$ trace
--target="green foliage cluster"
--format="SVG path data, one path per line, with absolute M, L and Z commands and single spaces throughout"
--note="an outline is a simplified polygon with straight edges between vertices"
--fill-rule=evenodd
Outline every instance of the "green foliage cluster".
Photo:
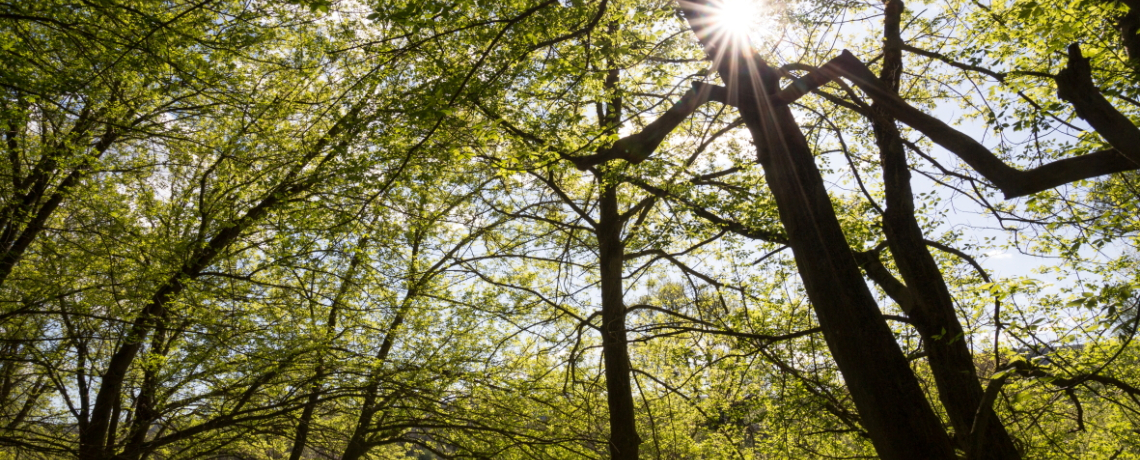
M 713 102 L 699 106 L 644 162 L 614 160 L 584 167 L 574 163 L 648 127 L 681 100 L 694 82 L 724 85 L 672 0 L 292 1 L 21 0 L 0 4 L 0 403 L 0 460 L 21 459 L 609 458 L 611 419 L 603 355 L 602 236 L 608 198 L 617 206 L 622 294 L 641 458 L 861 458 L 877 455 L 814 314 L 752 140 L 733 107 Z M 1003 200 L 993 183 L 919 133 L 902 125 L 916 192 L 915 216 L 951 293 L 964 334 L 934 338 L 969 344 L 981 385 L 1001 387 L 992 405 L 1024 458 L 1140 458 L 1140 395 L 1138 189 L 1134 171 L 1087 178 L 1019 199 Z M 1007 163 L 1023 169 L 1112 147 L 1058 95 L 1052 78 L 1068 64 L 1067 46 L 1079 41 L 1100 91 L 1133 124 L 1140 122 L 1138 11 L 1127 1 L 912 1 L 903 13 L 906 69 L 899 93 L 906 101 L 972 134 Z M 875 258 L 888 274 L 900 272 L 884 239 L 884 175 L 872 127 L 859 110 L 871 101 L 864 92 L 834 81 L 794 103 L 793 110 L 813 150 L 853 256 Z M 801 77 L 847 48 L 877 71 L 884 49 L 881 2 L 816 0 L 763 8 L 770 17 L 751 45 L 789 78 Z M 883 314 L 939 417 L 950 427 L 923 341 L 889 286 L 873 284 Z M 1002 251 L 1039 265 L 1002 273 Z

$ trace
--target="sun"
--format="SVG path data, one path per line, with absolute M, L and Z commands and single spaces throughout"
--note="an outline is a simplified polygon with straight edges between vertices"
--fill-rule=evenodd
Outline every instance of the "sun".
M 713 0 L 710 5 L 714 11 L 712 20 L 714 24 L 726 34 L 738 38 L 746 38 L 756 32 L 762 20 L 763 13 L 758 0 Z

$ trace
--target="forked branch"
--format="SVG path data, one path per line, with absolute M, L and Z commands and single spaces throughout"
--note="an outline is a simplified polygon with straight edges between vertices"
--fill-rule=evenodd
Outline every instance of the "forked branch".
M 727 92 L 724 87 L 697 82 L 693 82 L 693 87 L 683 95 L 681 99 L 660 117 L 635 134 L 622 138 L 607 148 L 600 148 L 596 154 L 582 157 L 570 158 L 577 168 L 584 171 L 590 167 L 615 159 L 623 159 L 633 164 L 641 163 L 654 152 L 667 135 L 683 122 L 701 106 L 710 101 L 724 102 L 727 98 Z

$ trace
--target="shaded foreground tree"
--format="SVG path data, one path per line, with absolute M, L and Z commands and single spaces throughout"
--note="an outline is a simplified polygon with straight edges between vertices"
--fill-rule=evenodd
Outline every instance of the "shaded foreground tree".
M 958 434 L 958 447 L 972 458 L 1016 458 L 1020 455 L 992 409 L 993 392 L 984 398 L 966 342 L 947 290 L 916 221 L 903 142 L 893 119 L 905 122 L 960 157 L 1000 187 L 1010 197 L 1100 175 L 1135 169 L 1140 162 L 1129 159 L 1138 129 L 1104 99 L 1089 77 L 1089 65 L 1076 44 L 1069 46 L 1069 66 L 1056 78 L 1059 96 L 1074 105 L 1077 112 L 1111 143 L 1115 148 L 1024 172 L 1009 167 L 975 140 L 902 101 L 897 95 L 902 68 L 902 41 L 899 32 L 903 3 L 886 2 L 883 74 L 878 78 L 848 52 L 780 91 L 778 85 L 780 72 L 769 66 L 739 38 L 716 28 L 717 3 L 683 2 L 681 9 L 727 87 L 703 91 L 724 103 L 738 107 L 757 144 L 760 163 L 764 165 L 802 277 L 829 343 L 879 454 L 886 458 L 953 457 L 953 450 L 886 325 L 879 317 L 875 302 L 863 284 L 854 258 L 843 236 L 810 151 L 787 104 L 837 76 L 849 78 L 875 101 L 874 106 L 854 105 L 856 111 L 871 119 L 881 154 L 888 207 L 883 219 L 888 241 L 905 282 L 925 289 L 901 289 L 907 300 L 901 303 L 926 342 L 942 401 Z M 710 98 L 699 96 L 693 101 L 681 100 L 679 116 L 668 114 L 644 132 L 619 140 L 614 146 L 589 157 L 573 159 L 580 169 L 619 157 L 635 163 L 645 160 L 669 129 L 679 124 L 690 105 Z M 899 283 L 879 272 L 878 281 L 885 285 Z

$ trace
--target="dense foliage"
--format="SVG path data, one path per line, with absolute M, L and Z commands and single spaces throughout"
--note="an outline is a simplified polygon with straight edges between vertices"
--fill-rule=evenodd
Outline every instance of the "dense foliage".
M 1135 0 L 1009 0 L 756 2 L 749 36 L 726 26 L 732 2 L 656 0 L 485 1 L 17 0 L 0 6 L 0 459 L 367 458 L 901 458 L 925 448 L 924 458 L 1140 458 L 1140 253 L 1140 182 L 1140 4 Z

